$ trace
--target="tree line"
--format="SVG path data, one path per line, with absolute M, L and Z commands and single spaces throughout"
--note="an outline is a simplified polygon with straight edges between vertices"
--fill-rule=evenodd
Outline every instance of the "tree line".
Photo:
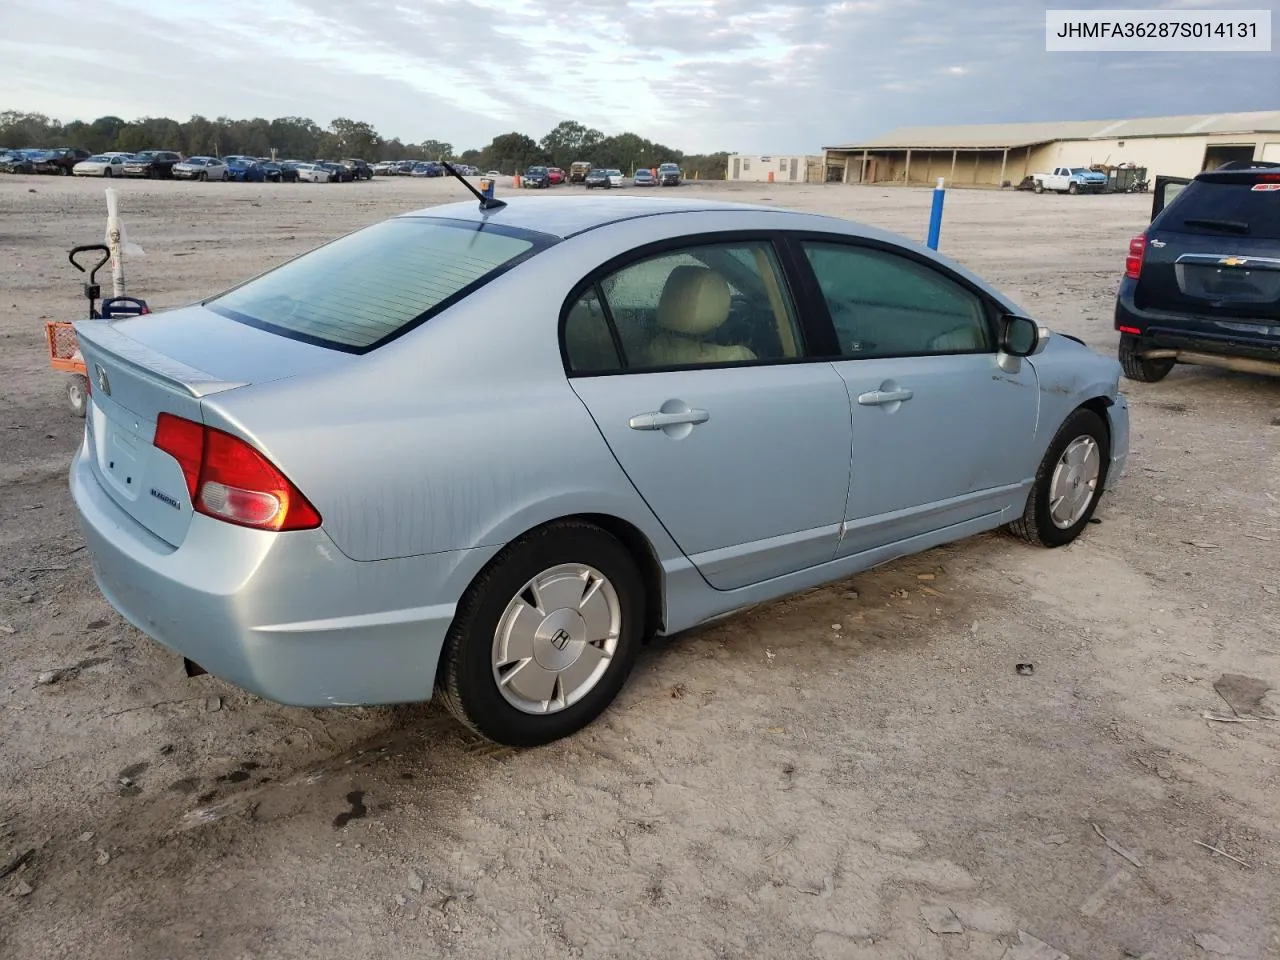
M 64 124 L 43 114 L 9 110 L 0 112 L 0 147 L 75 147 L 98 153 L 116 150 L 134 152 L 146 149 L 174 149 L 186 155 L 231 155 L 268 156 L 274 148 L 279 158 L 306 160 L 360 158 L 370 162 L 411 159 L 433 160 L 448 159 L 510 174 L 538 163 L 566 168 L 581 159 L 603 167 L 615 167 L 627 174 L 668 161 L 682 164 L 688 176 L 696 172 L 703 179 L 719 179 L 725 176 L 728 153 L 689 154 L 628 132 L 610 135 L 575 121 L 562 121 L 538 141 L 520 132 L 502 133 L 482 148 L 457 151 L 451 143 L 429 139 L 414 144 L 381 137 L 371 124 L 346 118 L 333 119 L 324 129 L 308 117 L 236 120 L 226 117 L 211 119 L 196 115 L 185 121 L 151 117 L 130 121 L 111 115 L 88 122 L 77 120 Z

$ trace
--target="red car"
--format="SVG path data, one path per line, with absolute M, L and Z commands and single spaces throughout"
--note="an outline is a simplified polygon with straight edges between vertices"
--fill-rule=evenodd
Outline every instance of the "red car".
M 556 167 L 549 167 L 548 171 L 550 183 L 553 185 L 561 184 L 567 181 L 566 175 L 563 169 Z

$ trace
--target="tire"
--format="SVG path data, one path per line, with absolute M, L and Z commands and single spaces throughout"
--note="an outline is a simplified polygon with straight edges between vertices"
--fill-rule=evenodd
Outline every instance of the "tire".
M 1076 195 L 1079 191 L 1078 185 L 1075 183 L 1069 183 L 1067 190 L 1068 195 Z
M 571 735 L 591 723 L 615 698 L 633 667 L 644 634 L 645 589 L 635 561 L 622 543 L 597 526 L 578 521 L 560 521 L 538 529 L 509 544 L 474 581 L 460 602 L 442 653 L 436 691 L 457 720 L 487 739 L 513 747 L 537 746 Z M 530 603 L 532 583 L 545 577 L 572 596 L 579 589 L 592 598 L 588 606 L 597 625 L 608 620 L 613 647 L 611 657 L 594 656 L 586 651 L 598 649 L 586 620 L 570 606 L 560 605 L 566 596 Z M 522 628 L 529 631 L 528 657 L 515 653 Z M 519 665 L 505 673 L 506 683 L 500 688 L 497 675 L 504 659 L 507 667 L 519 657 Z M 577 663 L 587 667 L 594 662 L 597 670 L 587 675 L 569 673 Z M 554 661 L 570 657 L 557 675 L 543 664 Z M 577 689 L 564 690 L 565 676 Z M 527 611 L 528 625 L 523 624 L 521 611 Z M 521 689 L 521 676 L 530 677 Z M 556 645 L 559 636 L 567 646 Z
M 1010 534 L 1033 544 L 1051 548 L 1063 546 L 1075 540 L 1088 523 L 1104 490 L 1110 453 L 1109 438 L 1106 426 L 1098 413 L 1079 407 L 1067 419 L 1054 437 L 1039 467 L 1022 516 L 1006 528 Z M 1063 501 L 1064 515 L 1054 518 L 1052 494 L 1060 491 L 1078 496 L 1073 511 L 1070 498 Z M 1082 475 L 1072 478 L 1070 462 L 1080 461 L 1082 451 L 1085 456 L 1076 469 L 1082 470 Z M 1090 470 L 1090 455 L 1097 461 Z M 1055 477 L 1060 485 L 1055 490 Z
M 83 375 L 75 374 L 68 378 L 66 389 L 68 405 L 72 413 L 81 419 L 86 416 L 89 391 L 88 379 Z
M 1042 194 L 1045 188 L 1042 182 L 1036 181 L 1034 185 L 1034 192 L 1037 194 Z
M 1140 356 L 1141 343 L 1140 339 L 1131 335 L 1122 335 L 1118 349 L 1118 359 L 1126 378 L 1137 382 L 1152 383 L 1162 380 L 1169 374 L 1177 361 L 1173 358 L 1158 358 L 1146 359 Z
M 103 172 L 104 178 L 112 178 L 113 174 L 110 168 L 105 168 Z
M 207 171 L 201 171 L 198 176 L 198 180 L 201 182 L 206 182 L 209 180 Z

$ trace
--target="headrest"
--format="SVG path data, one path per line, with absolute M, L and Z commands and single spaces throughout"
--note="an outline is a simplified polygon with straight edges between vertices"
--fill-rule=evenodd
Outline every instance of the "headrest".
M 667 279 L 658 307 L 656 320 L 659 327 L 672 332 L 692 336 L 698 336 L 714 330 L 727 320 L 731 306 L 731 295 L 727 281 L 717 272 L 703 266 L 683 265 L 675 268 Z

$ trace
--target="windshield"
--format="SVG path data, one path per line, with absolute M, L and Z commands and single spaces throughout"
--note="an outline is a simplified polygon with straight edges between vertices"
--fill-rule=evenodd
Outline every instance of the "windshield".
M 90 157 L 87 162 L 104 163 L 110 163 L 113 158 L 103 155 L 96 155 Z
M 675 164 L 669 163 L 665 163 L 660 165 L 659 169 L 663 171 L 674 171 L 678 170 L 678 166 Z
M 527 169 L 527 174 L 532 175 L 540 175 L 548 172 L 545 167 L 535 166 Z
M 366 352 L 414 327 L 511 266 L 554 242 L 549 236 L 490 224 L 412 217 L 389 220 L 350 234 L 290 261 L 204 304 L 225 317 L 303 341 L 356 353 Z
M 1093 172 L 1087 168 L 1071 168 L 1070 171 L 1072 174 L 1081 175 L 1085 175 L 1090 174 Z
M 1194 181 L 1181 190 L 1155 221 L 1152 227 L 1183 233 L 1222 236 L 1236 235 L 1269 240 L 1280 240 L 1280 190 L 1269 189 L 1255 190 L 1253 179 L 1233 183 Z

